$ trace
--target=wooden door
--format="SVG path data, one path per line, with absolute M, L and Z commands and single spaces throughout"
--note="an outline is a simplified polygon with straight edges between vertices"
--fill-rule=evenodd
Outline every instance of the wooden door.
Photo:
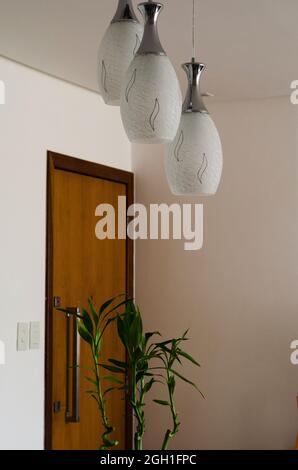
M 118 196 L 127 196 L 128 204 L 132 203 L 133 185 L 133 174 L 50 153 L 48 175 L 48 278 L 47 282 L 48 298 L 47 306 L 46 409 L 46 447 L 55 450 L 95 450 L 99 448 L 101 435 L 103 430 L 96 402 L 85 392 L 90 389 L 90 384 L 84 377 L 90 374 L 86 368 L 92 366 L 89 347 L 80 338 L 76 339 L 74 335 L 76 329 L 69 318 L 56 310 L 53 306 L 59 304 L 64 308 L 82 309 L 87 307 L 87 297 L 93 297 L 94 305 L 99 306 L 109 298 L 125 292 L 132 296 L 132 276 L 133 254 L 131 242 L 127 240 L 97 240 L 95 233 L 95 227 L 98 220 L 95 216 L 96 207 L 102 203 L 111 204 L 115 209 L 117 227 L 117 218 Z M 131 412 L 123 394 L 117 391 L 111 393 L 107 400 L 107 409 L 110 422 L 117 428 L 114 437 L 120 441 L 119 449 L 124 449 L 130 446 L 131 430 Z M 103 360 L 114 357 L 124 360 L 125 354 L 116 333 L 116 324 L 106 331 Z M 81 369 L 70 368 L 75 362 L 80 362 Z

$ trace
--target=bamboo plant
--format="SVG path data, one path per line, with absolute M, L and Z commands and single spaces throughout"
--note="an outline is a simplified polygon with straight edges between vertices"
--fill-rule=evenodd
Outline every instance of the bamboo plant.
M 119 445 L 118 441 L 110 438 L 115 429 L 110 422 L 106 410 L 106 399 L 108 394 L 116 388 L 121 390 L 124 386 L 124 382 L 113 375 L 102 375 L 100 371 L 100 365 L 104 336 L 109 325 L 118 318 L 118 311 L 128 300 L 116 301 L 120 296 L 111 298 L 102 305 L 97 312 L 95 309 L 92 298 L 88 298 L 89 312 L 83 307 L 82 314 L 74 312 L 70 310 L 59 308 L 57 310 L 65 314 L 74 316 L 76 317 L 78 333 L 83 340 L 89 345 L 91 353 L 93 366 L 88 371 L 92 374 L 84 377 L 92 385 L 92 389 L 85 392 L 96 401 L 104 430 L 101 437 L 101 441 L 100 450 L 106 450 L 111 449 Z M 85 370 L 87 368 L 83 365 L 74 364 L 69 367 L 80 367 Z M 105 387 L 104 382 L 112 382 L 114 386 Z
M 125 373 L 129 381 L 127 389 L 130 395 L 130 400 L 136 421 L 136 429 L 134 437 L 134 446 L 135 450 L 143 450 L 143 439 L 145 432 L 145 415 L 144 411 L 146 394 L 151 390 L 154 383 L 158 382 L 158 376 L 150 371 L 149 362 L 157 355 L 148 348 L 148 343 L 151 337 L 160 333 L 156 332 L 143 334 L 143 327 L 141 315 L 139 309 L 132 300 L 126 304 L 125 312 L 123 316 L 118 315 L 117 322 L 118 333 L 127 353 L 127 359 L 125 363 L 121 363 L 112 359 L 108 361 L 118 366 L 118 370 L 113 370 L 121 374 Z M 104 368 L 109 370 L 109 366 L 103 365 Z
M 196 389 L 203 395 L 194 383 L 177 371 L 177 366 L 182 365 L 182 360 L 186 360 L 199 367 L 199 363 L 190 355 L 182 349 L 182 344 L 188 340 L 186 331 L 182 337 L 161 342 L 153 342 L 153 336 L 160 335 L 159 331 L 144 333 L 141 312 L 132 299 L 115 302 L 121 296 L 117 296 L 104 303 L 97 312 L 94 307 L 92 299 L 88 298 L 89 312 L 85 309 L 79 314 L 63 309 L 57 309 L 64 313 L 77 316 L 77 329 L 81 337 L 90 347 L 93 362 L 92 375 L 84 378 L 94 386 L 87 393 L 96 401 L 104 429 L 100 450 L 114 449 L 119 442 L 110 438 L 115 429 L 109 421 L 106 410 L 106 400 L 109 393 L 113 390 L 125 390 L 132 407 L 136 423 L 134 438 L 134 450 L 142 450 L 146 426 L 145 408 L 147 396 L 155 384 L 159 383 L 166 386 L 167 394 L 167 399 L 153 399 L 156 404 L 168 407 L 172 421 L 172 428 L 166 431 L 162 445 L 162 450 L 167 450 L 171 441 L 179 433 L 180 424 L 175 399 L 177 379 L 182 380 Z M 117 321 L 117 329 L 119 337 L 126 350 L 126 361 L 121 361 L 116 358 L 109 358 L 107 363 L 103 363 L 101 355 L 104 333 L 113 321 Z M 114 384 L 105 389 L 103 382 L 109 381 Z M 125 307 L 123 314 L 119 314 L 120 307 Z M 107 371 L 117 375 L 105 375 Z
M 145 398 L 147 394 L 152 388 L 155 383 L 160 383 L 167 386 L 168 400 L 155 399 L 154 402 L 160 405 L 169 407 L 173 423 L 172 430 L 167 430 L 163 441 L 162 450 L 167 450 L 170 442 L 178 432 L 180 425 L 175 403 L 176 379 L 177 378 L 189 384 L 201 393 L 195 384 L 182 375 L 176 369 L 176 365 L 182 363 L 182 359 L 186 359 L 199 367 L 199 363 L 191 356 L 181 348 L 181 344 L 189 339 L 187 337 L 187 332 L 180 338 L 157 343 L 149 343 L 154 335 L 160 335 L 160 332 L 146 333 L 143 332 L 143 326 L 140 311 L 133 301 L 126 303 L 125 313 L 117 318 L 118 333 L 121 340 L 127 351 L 127 362 L 120 365 L 118 360 L 119 369 L 114 371 L 122 374 L 126 373 L 130 380 L 128 388 L 132 407 L 137 424 L 134 439 L 134 446 L 135 450 L 142 450 L 145 431 L 145 416 L 144 409 L 146 402 Z M 161 366 L 155 365 L 156 361 L 161 361 Z M 114 359 L 110 359 L 110 363 L 116 363 Z
M 179 431 L 180 423 L 175 402 L 175 395 L 177 383 L 176 379 L 182 380 L 196 389 L 204 399 L 204 396 L 195 383 L 189 380 L 176 370 L 176 366 L 182 364 L 182 360 L 185 359 L 200 368 L 200 364 L 190 355 L 181 348 L 182 343 L 188 340 L 187 335 L 189 331 L 186 331 L 181 338 L 169 340 L 164 342 L 156 343 L 154 346 L 153 350 L 157 355 L 162 363 L 161 369 L 163 372 L 163 379 L 167 389 L 167 400 L 154 399 L 153 401 L 159 405 L 169 407 L 172 420 L 172 428 L 166 431 L 162 446 L 162 450 L 167 450 L 170 442 L 176 435 Z

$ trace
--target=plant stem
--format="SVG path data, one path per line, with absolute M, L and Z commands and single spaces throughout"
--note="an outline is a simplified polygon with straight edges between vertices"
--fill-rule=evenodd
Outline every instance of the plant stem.
M 177 414 L 174 401 L 173 391 L 170 385 L 171 375 L 168 369 L 167 372 L 167 383 L 169 396 L 170 406 L 173 423 L 173 429 L 166 432 L 162 447 L 162 450 L 168 450 L 168 447 L 170 442 L 175 436 L 178 433 L 179 429 L 178 415 Z
M 136 371 L 136 366 L 134 363 L 132 366 L 132 405 L 137 422 L 137 427 L 134 438 L 134 446 L 135 450 L 143 450 L 143 438 L 145 430 L 145 424 L 143 408 L 144 404 L 144 379 L 141 380 L 140 400 L 138 400 L 137 394 Z
M 163 443 L 162 448 L 162 450 L 168 450 L 169 443 L 172 437 L 172 435 L 170 434 L 172 434 L 170 430 L 167 430 Z
M 132 389 L 132 399 L 131 401 L 135 416 L 138 422 L 137 427 L 137 429 L 134 436 L 134 449 L 137 450 L 141 450 L 141 444 L 139 440 L 138 432 L 139 422 L 139 416 L 137 404 L 137 393 L 136 372 L 136 365 L 133 363 L 131 367 L 131 371 Z
M 141 420 L 139 430 L 139 438 L 141 446 L 141 451 L 143 447 L 143 439 L 145 431 L 145 424 L 144 411 L 143 409 L 145 405 L 145 400 L 144 402 L 145 397 L 144 386 L 145 386 L 145 382 L 144 377 L 142 377 L 141 382 L 140 397 L 139 410 L 141 418 Z
M 102 423 L 105 429 L 105 431 L 102 435 L 102 441 L 101 450 L 105 450 L 106 448 L 105 437 L 111 433 L 113 429 L 109 424 L 108 419 L 106 413 L 105 403 L 102 392 L 99 373 L 98 359 L 97 358 L 93 351 L 92 350 L 95 371 L 96 383 L 96 390 L 98 398 L 98 403 L 102 420 Z

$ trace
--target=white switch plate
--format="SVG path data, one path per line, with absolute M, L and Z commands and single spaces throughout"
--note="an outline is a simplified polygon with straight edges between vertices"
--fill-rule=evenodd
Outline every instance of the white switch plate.
M 3 341 L 0 341 L 0 365 L 5 365 L 5 345 Z
M 32 350 L 41 348 L 40 347 L 40 322 L 30 322 L 30 349 Z
M 17 351 L 26 351 L 28 348 L 28 324 L 26 323 L 18 323 L 17 334 Z

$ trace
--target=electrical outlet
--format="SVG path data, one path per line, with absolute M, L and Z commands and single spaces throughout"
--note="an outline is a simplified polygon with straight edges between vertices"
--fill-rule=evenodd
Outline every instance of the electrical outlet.
M 26 323 L 18 323 L 17 332 L 17 351 L 26 351 L 28 348 L 28 324 Z

